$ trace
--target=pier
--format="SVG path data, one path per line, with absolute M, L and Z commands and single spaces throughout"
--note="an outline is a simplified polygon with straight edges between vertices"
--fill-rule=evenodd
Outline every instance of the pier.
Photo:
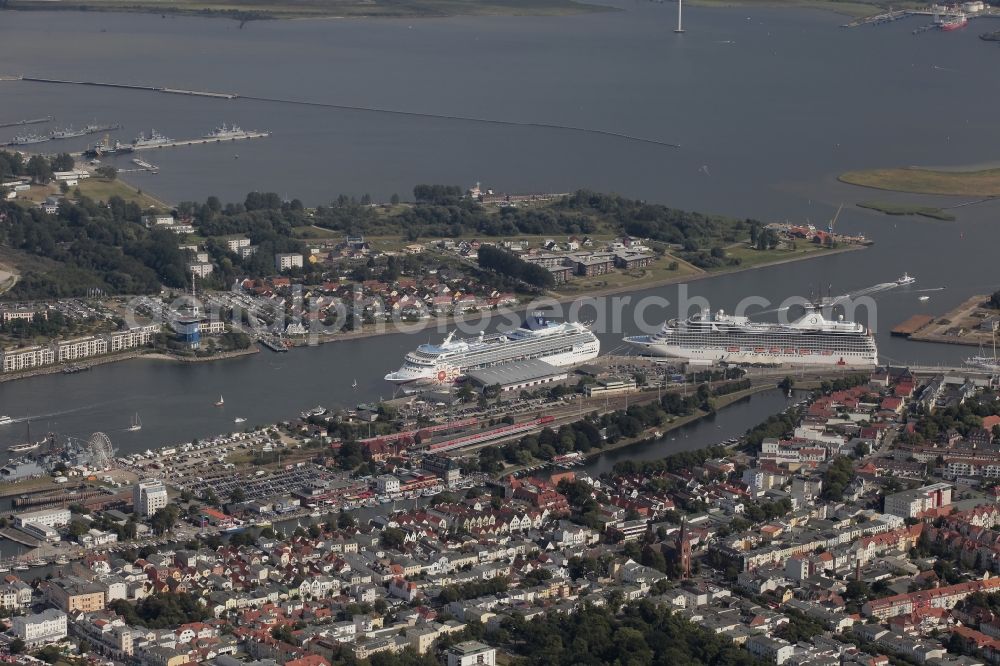
M 32 548 L 36 548 L 41 545 L 42 542 L 33 538 L 21 531 L 11 528 L 5 528 L 0 531 L 0 536 L 16 543 Z
M 49 122 L 54 120 L 54 116 L 46 116 L 46 117 L 23 120 L 15 122 L 0 123 L 0 128 L 18 127 Z
M 269 132 L 245 132 L 243 135 L 226 138 L 207 138 L 203 137 L 190 139 L 174 140 L 154 145 L 132 146 L 135 151 L 153 150 L 154 149 L 185 146 L 209 144 L 250 139 L 265 138 L 271 135 Z
M 63 79 L 56 79 L 40 77 L 22 76 L 18 77 L 11 77 L 5 80 L 18 80 L 32 82 L 88 86 L 117 88 L 193 96 L 199 96 L 223 99 L 236 99 L 239 95 L 232 93 L 190 90 L 133 84 L 93 81 L 83 81 Z
M 202 97 L 221 100 L 240 100 L 372 113 L 418 118 L 464 122 L 503 126 L 531 128 L 581 133 L 675 149 L 679 149 L 681 144 L 659 139 L 634 135 L 608 130 L 552 123 L 430 113 L 418 111 L 332 103 L 297 99 L 256 96 L 225 92 L 176 89 L 167 87 L 108 82 L 61 79 L 31 76 L 15 76 L 8 79 L 41 83 L 101 87 Z M 191 141 L 169 145 L 192 145 Z

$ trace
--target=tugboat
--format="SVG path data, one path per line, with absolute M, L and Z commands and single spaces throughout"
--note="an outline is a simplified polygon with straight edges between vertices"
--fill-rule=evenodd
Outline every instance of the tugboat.
M 916 278 L 908 275 L 905 271 L 902 276 L 896 280 L 896 284 L 902 286 L 912 284 L 916 282 Z
M 959 14 L 945 18 L 940 21 L 939 26 L 942 31 L 954 31 L 965 27 L 968 23 L 967 16 L 963 13 L 959 13 Z

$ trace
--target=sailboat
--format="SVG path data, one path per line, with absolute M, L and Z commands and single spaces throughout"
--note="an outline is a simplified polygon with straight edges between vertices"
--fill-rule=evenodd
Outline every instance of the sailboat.
M 976 368 L 988 371 L 992 373 L 1000 373 L 1000 361 L 997 357 L 996 344 L 996 332 L 994 329 L 993 334 L 993 358 L 980 355 L 971 357 L 965 360 L 965 364 Z
M 133 420 L 131 424 L 127 429 L 127 431 L 132 432 L 136 432 L 142 429 L 141 421 L 138 413 L 136 413 Z
M 357 388 L 358 384 L 356 379 L 355 378 L 352 384 L 352 388 Z
M 220 407 L 224 405 L 224 399 L 222 395 L 221 394 L 219 399 L 216 403 L 215 401 L 215 406 Z
M 30 419 L 27 423 L 27 433 L 26 440 L 22 443 L 13 445 L 8 448 L 9 452 L 18 454 L 23 453 L 27 453 L 36 449 L 41 445 L 42 441 L 33 441 L 31 436 L 30 425 Z

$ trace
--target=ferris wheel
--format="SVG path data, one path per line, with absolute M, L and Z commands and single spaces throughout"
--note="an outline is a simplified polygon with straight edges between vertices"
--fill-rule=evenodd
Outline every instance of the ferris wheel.
M 115 456 L 115 451 L 110 439 L 104 432 L 95 432 L 91 436 L 87 444 L 90 455 L 90 466 L 95 469 L 105 469 L 111 466 Z

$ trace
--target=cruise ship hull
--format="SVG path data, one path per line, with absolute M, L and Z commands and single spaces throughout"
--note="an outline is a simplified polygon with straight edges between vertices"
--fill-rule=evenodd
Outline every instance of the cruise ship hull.
M 781 348 L 778 352 L 772 353 L 770 347 L 759 352 L 755 349 L 749 350 L 730 351 L 725 348 L 691 348 L 654 342 L 647 336 L 625 338 L 625 342 L 647 354 L 659 357 L 667 357 L 685 360 L 709 361 L 716 363 L 777 365 L 775 364 L 831 366 L 872 367 L 878 366 L 877 355 L 853 352 L 845 353 L 803 351 L 796 347 Z
M 600 342 L 589 329 L 578 324 L 567 324 L 533 332 L 518 331 L 504 336 L 457 341 L 452 342 L 450 337 L 441 345 L 423 345 L 407 356 L 399 369 L 386 375 L 384 379 L 395 384 L 417 386 L 452 383 L 464 377 L 470 371 L 507 365 L 526 360 L 539 360 L 557 367 L 577 365 L 594 359 L 600 354 Z
M 787 324 L 753 323 L 748 317 L 727 315 L 721 310 L 716 313 L 705 311 L 682 321 L 670 320 L 658 334 L 623 338 L 624 342 L 654 356 L 700 361 L 746 364 L 872 367 L 878 364 L 877 347 L 871 332 L 858 324 L 844 320 L 843 315 L 836 320 L 827 320 L 816 306 L 810 305 L 800 319 Z
M 448 364 L 440 364 L 431 372 L 418 372 L 405 367 L 386 375 L 385 380 L 399 385 L 408 384 L 415 386 L 448 383 L 452 383 L 464 377 L 468 371 L 488 366 L 467 366 Z M 599 344 L 596 340 L 589 348 L 582 347 L 573 351 L 546 356 L 532 357 L 558 367 L 563 367 L 576 365 L 588 362 L 598 357 L 600 351 Z M 513 358 L 493 366 L 513 363 L 526 359 L 520 358 Z

